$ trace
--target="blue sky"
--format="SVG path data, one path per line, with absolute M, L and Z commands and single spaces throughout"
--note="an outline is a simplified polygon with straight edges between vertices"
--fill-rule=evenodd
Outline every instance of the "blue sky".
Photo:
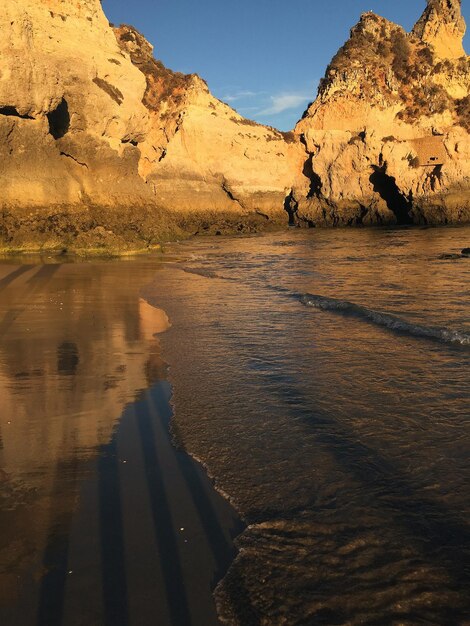
M 132 24 L 148 38 L 155 48 L 155 56 L 160 59 L 171 69 L 187 73 L 196 72 L 207 81 L 213 94 L 231 105 L 246 117 L 285 130 L 292 129 L 308 103 L 315 98 L 318 83 L 333 55 L 348 37 L 350 28 L 357 22 L 362 11 L 372 10 L 400 24 L 409 30 L 425 8 L 425 0 L 257 0 L 204 0 L 197 2 L 185 0 L 103 0 L 102 5 L 110 22 Z M 463 13 L 470 26 L 470 0 L 463 0 Z M 467 35 L 466 46 L 468 52 L 470 39 Z

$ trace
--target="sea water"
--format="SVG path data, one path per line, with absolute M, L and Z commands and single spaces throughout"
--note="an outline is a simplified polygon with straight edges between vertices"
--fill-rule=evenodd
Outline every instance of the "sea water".
M 222 622 L 243 625 L 463 625 L 470 620 L 469 308 L 470 260 L 458 254 L 470 241 L 470 228 L 290 231 L 246 238 L 205 238 L 168 246 L 164 256 L 125 261 L 68 263 L 66 258 L 33 259 L 0 268 L 0 624 L 17 625 L 207 626 L 217 623 L 216 608 Z
M 145 289 L 146 298 L 164 308 L 173 326 L 161 339 L 174 390 L 174 432 L 186 449 L 204 464 L 219 488 L 243 516 L 248 526 L 236 541 L 240 553 L 216 592 L 219 614 L 230 624 L 443 624 L 464 624 L 470 620 L 470 424 L 469 395 L 470 319 L 470 259 L 456 256 L 470 241 L 470 228 L 299 231 L 246 238 L 198 240 L 181 244 L 170 250 L 180 258 L 157 273 L 154 283 Z

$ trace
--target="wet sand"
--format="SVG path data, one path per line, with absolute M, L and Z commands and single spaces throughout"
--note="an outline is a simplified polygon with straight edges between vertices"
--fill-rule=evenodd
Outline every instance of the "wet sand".
M 171 390 L 156 333 L 166 330 L 166 316 L 140 298 L 140 289 L 155 276 L 157 260 L 132 261 L 0 266 L 0 623 L 11 626 L 100 625 L 118 626 L 155 624 L 206 625 L 218 624 L 212 592 L 234 558 L 233 538 L 244 528 L 233 509 L 216 491 L 200 465 L 173 444 L 170 436 Z

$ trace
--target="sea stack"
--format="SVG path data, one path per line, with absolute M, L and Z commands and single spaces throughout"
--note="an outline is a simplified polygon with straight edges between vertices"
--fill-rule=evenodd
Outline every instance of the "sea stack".
M 317 98 L 296 127 L 296 133 L 304 143 L 310 156 L 311 188 L 307 197 L 299 197 L 298 221 L 314 225 L 408 223 L 442 223 L 467 221 L 470 217 L 470 58 L 463 52 L 462 42 L 465 26 L 458 0 L 449 2 L 430 0 L 424 13 L 411 33 L 372 12 L 363 14 L 358 24 L 352 29 L 350 38 L 332 60 L 320 85 Z

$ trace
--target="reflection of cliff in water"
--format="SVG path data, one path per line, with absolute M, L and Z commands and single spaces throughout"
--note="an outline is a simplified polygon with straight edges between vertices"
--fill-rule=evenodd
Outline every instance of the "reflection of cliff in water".
M 47 563 L 46 546 L 52 534 L 60 532 L 60 527 L 66 524 L 76 504 L 80 479 L 85 478 L 90 471 L 89 462 L 99 448 L 110 441 L 114 428 L 125 406 L 163 375 L 163 367 L 154 333 L 165 329 L 165 315 L 138 297 L 139 290 L 155 273 L 150 264 L 140 263 L 136 272 L 136 263 L 17 266 L 0 266 L 0 605 L 14 596 L 28 582 L 23 577 L 40 578 Z

